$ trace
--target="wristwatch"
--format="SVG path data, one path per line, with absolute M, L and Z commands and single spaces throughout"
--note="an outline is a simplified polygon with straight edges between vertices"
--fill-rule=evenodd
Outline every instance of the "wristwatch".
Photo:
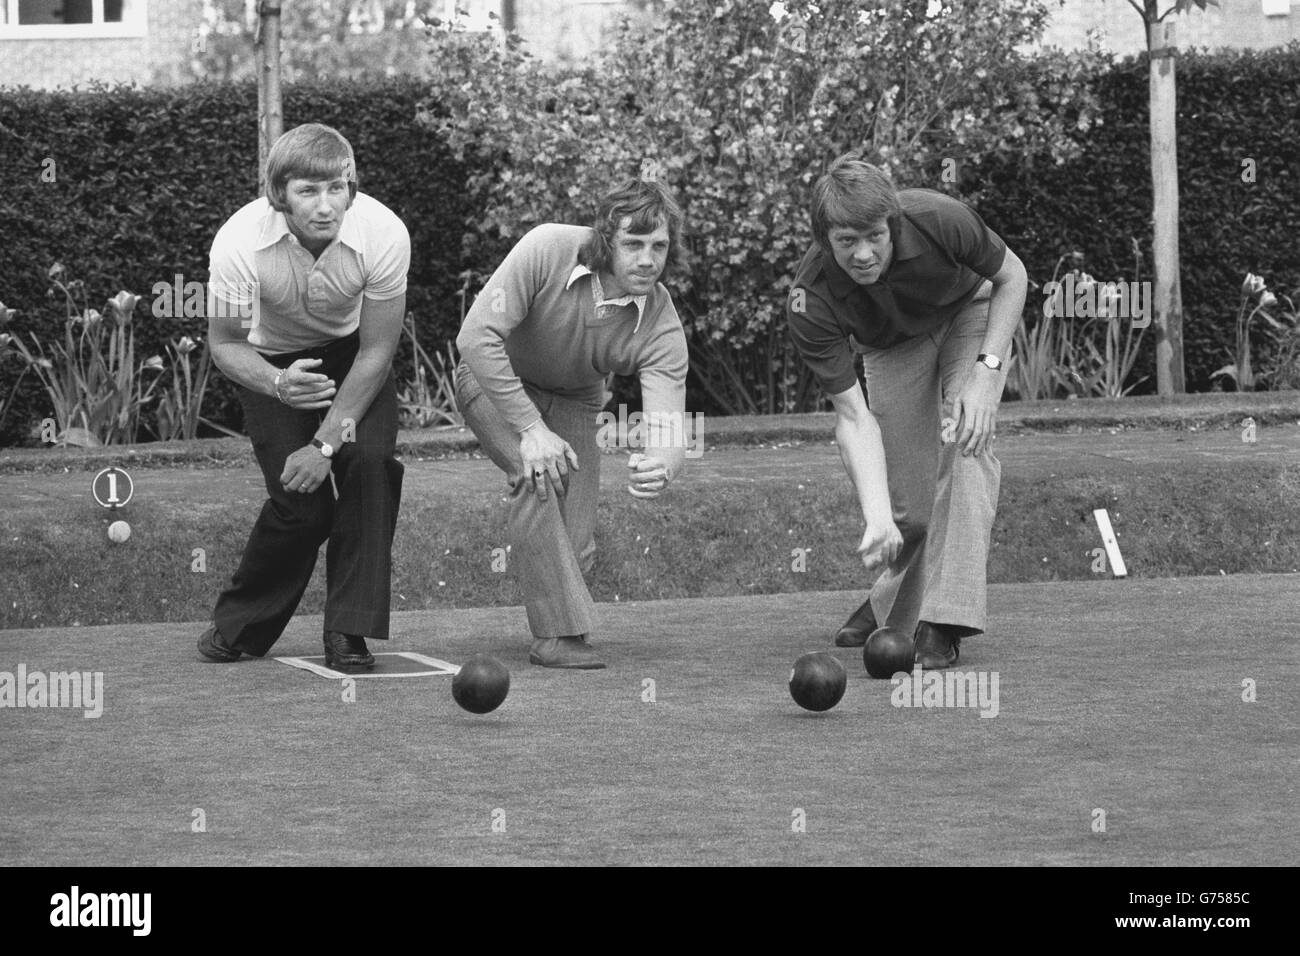
M 319 439 L 313 438 L 311 444 L 315 447 L 320 450 L 321 454 L 327 459 L 331 459 L 334 453 L 334 449 L 330 444 L 323 442 Z
M 1000 370 L 1002 366 L 1002 361 L 997 357 L 988 353 L 982 353 L 977 356 L 977 361 L 992 370 Z

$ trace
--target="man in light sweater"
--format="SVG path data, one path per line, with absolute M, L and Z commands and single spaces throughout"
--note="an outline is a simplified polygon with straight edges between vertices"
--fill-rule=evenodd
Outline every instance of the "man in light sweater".
M 681 264 L 681 209 L 658 182 L 632 180 L 602 199 L 594 228 L 545 223 L 533 229 L 513 248 L 473 303 L 456 342 L 463 359 L 455 374 L 459 408 L 489 457 L 504 471 L 510 488 L 508 525 L 512 562 L 523 592 L 533 639 L 529 657 L 533 665 L 590 670 L 606 666 L 587 639 L 593 630 L 593 603 L 583 577 L 595 560 L 594 530 L 601 457 L 597 419 L 608 399 L 607 382 L 611 374 L 639 376 L 646 422 L 683 422 L 688 355 L 684 331 L 668 291 L 659 281 L 668 266 Z M 644 452 L 631 455 L 629 493 L 641 499 L 655 499 L 681 470 L 686 452 L 677 428 L 650 427 Z

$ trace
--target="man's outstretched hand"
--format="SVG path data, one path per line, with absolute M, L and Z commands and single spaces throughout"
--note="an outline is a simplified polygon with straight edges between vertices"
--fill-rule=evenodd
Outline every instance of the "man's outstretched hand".
M 634 453 L 629 456 L 628 466 L 630 470 L 628 490 L 633 497 L 644 499 L 655 499 L 665 489 L 668 483 L 667 463 L 658 458 L 648 457 L 640 453 Z
M 875 522 L 869 523 L 866 529 L 861 543 L 858 549 L 865 567 L 870 572 L 881 571 L 896 559 L 903 544 L 901 534 L 891 517 Z

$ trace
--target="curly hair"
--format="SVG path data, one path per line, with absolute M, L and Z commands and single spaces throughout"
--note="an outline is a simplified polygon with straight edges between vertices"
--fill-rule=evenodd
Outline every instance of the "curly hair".
M 661 226 L 666 226 L 669 234 L 669 248 L 665 271 L 685 268 L 686 256 L 681 237 L 683 218 L 682 211 L 669 191 L 662 183 L 652 180 L 630 179 L 602 197 L 593 227 L 593 234 L 581 249 L 580 261 L 595 273 L 607 269 L 612 259 L 612 244 L 619 229 L 626 219 L 628 232 L 638 235 L 652 232 Z

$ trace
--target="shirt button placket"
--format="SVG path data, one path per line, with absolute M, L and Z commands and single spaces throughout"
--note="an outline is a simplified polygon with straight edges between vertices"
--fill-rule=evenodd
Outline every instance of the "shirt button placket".
M 319 268 L 324 257 L 315 262 L 308 276 L 308 301 L 313 312 L 322 313 L 326 310 L 328 299 L 325 278 Z

